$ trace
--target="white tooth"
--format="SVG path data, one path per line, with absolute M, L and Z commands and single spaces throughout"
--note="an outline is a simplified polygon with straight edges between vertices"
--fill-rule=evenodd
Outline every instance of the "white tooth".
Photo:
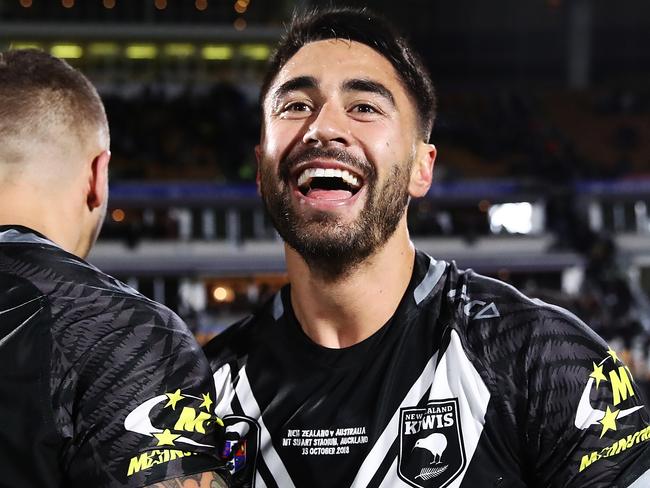
M 343 171 L 341 176 L 344 181 L 350 185 L 354 187 L 358 187 L 359 183 L 358 178 L 347 171 Z
M 314 176 L 317 177 L 323 177 L 325 176 L 325 172 L 326 170 L 322 168 L 316 168 Z
M 297 182 L 299 187 L 304 185 L 304 184 L 309 182 L 310 179 L 314 177 L 316 173 L 316 169 L 314 168 L 309 168 L 305 170 L 300 174 Z

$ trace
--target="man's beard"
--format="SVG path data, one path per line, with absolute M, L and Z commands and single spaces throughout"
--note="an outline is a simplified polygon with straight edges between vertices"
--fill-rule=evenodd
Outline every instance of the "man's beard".
M 260 188 L 266 211 L 283 240 L 303 257 L 310 269 L 328 281 L 336 281 L 360 265 L 383 246 L 394 233 L 404 213 L 409 201 L 408 187 L 412 161 L 407 164 L 395 164 L 383 184 L 378 186 L 376 172 L 369 162 L 357 159 L 343 151 L 327 149 L 312 148 L 290 157 L 280 162 L 277 175 L 268 164 L 260 164 Z M 289 181 L 290 170 L 298 163 L 319 158 L 334 159 L 345 163 L 351 167 L 362 172 L 366 188 L 365 205 L 354 222 L 342 222 L 335 213 L 311 211 L 309 216 L 302 214 L 292 205 L 291 188 Z

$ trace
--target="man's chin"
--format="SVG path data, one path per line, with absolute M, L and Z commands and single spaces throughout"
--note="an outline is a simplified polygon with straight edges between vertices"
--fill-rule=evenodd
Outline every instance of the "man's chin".
M 289 232 L 282 236 L 286 244 L 298 254 L 299 254 L 313 272 L 328 280 L 335 280 L 347 274 L 372 253 L 372 246 L 368 246 L 369 242 L 351 226 L 341 225 L 337 222 L 323 223 L 310 222 L 303 225 L 298 232 Z

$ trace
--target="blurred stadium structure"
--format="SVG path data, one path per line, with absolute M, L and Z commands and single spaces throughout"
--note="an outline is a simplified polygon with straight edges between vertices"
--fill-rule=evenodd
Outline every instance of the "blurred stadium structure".
M 626 355 L 637 378 L 650 382 L 650 52 L 650 3 L 640 0 L 616 4 L 602 0 L 567 0 L 482 2 L 477 0 L 376 0 L 331 3 L 371 7 L 394 20 L 411 38 L 431 68 L 440 98 L 439 116 L 432 138 L 439 150 L 436 183 L 427 198 L 412 202 L 408 218 L 417 246 L 433 255 L 508 281 L 529 294 L 571 309 Z M 269 54 L 292 10 L 320 2 L 235 0 L 0 0 L 0 47 L 36 47 L 47 50 L 81 68 L 97 84 L 106 104 L 112 131 L 112 197 L 107 223 L 90 261 L 181 313 L 203 340 L 249 311 L 284 283 L 282 246 L 265 215 L 254 185 L 255 168 L 253 148 L 259 134 L 258 87 Z

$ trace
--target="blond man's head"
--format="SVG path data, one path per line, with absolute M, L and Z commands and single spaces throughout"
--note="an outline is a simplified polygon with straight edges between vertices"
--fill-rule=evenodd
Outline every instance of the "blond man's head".
M 109 156 L 109 129 L 103 104 L 96 90 L 86 77 L 63 61 L 38 50 L 11 50 L 0 53 L 0 204 L 0 223 L 21 223 L 51 234 L 53 239 L 60 233 L 59 242 L 77 254 L 86 254 L 94 241 L 105 212 L 107 192 L 107 168 Z
M 63 61 L 38 50 L 17 50 L 0 53 L 0 142 L 0 165 L 4 166 L 0 171 L 22 173 L 25 165 L 32 165 L 47 159 L 65 159 L 72 163 L 77 153 L 95 150 L 94 146 L 108 148 L 109 140 L 108 125 L 103 105 L 94 87 L 83 75 Z

